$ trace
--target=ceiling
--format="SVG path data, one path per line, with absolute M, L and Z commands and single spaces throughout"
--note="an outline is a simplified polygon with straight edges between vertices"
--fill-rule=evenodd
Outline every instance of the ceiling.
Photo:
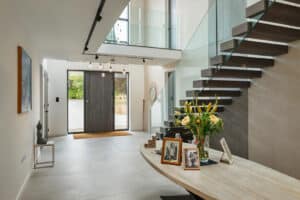
M 51 58 L 71 60 L 88 60 L 88 56 L 82 56 L 83 48 L 101 0 L 29 0 L 13 1 L 14 3 L 14 9 L 21 21 L 20 21 L 33 38 L 32 43 L 39 54 L 41 58 Z M 89 44 L 89 51 L 96 52 L 110 30 L 116 20 L 129 1 L 130 0 L 106 0 L 101 16 L 102 16 L 102 20 L 97 25 Z

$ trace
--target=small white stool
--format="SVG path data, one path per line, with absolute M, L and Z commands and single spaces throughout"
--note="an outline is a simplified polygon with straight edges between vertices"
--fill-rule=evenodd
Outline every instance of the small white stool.
M 53 141 L 48 141 L 47 144 L 35 144 L 34 147 L 34 169 L 43 168 L 54 167 L 55 161 L 55 145 Z M 50 147 L 52 152 L 52 159 L 49 161 L 40 162 L 38 159 L 37 153 L 37 149 L 40 147 Z

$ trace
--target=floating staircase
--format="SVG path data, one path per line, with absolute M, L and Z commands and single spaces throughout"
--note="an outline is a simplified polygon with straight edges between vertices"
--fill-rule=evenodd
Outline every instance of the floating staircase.
M 219 99 L 219 103 L 218 112 L 222 112 L 226 110 L 226 105 L 230 105 L 234 102 L 233 97 L 238 97 L 242 95 L 242 90 L 251 87 L 253 79 L 262 78 L 263 71 L 274 65 L 277 56 L 287 54 L 289 50 L 289 43 L 300 39 L 300 0 L 289 0 L 277 2 L 266 0 L 262 0 L 247 8 L 246 11 L 247 22 L 232 28 L 232 33 L 233 39 L 225 42 L 220 45 L 221 54 L 210 59 L 211 67 L 201 70 L 201 79 L 193 81 L 193 90 L 186 91 L 186 99 L 180 100 L 180 106 L 184 106 L 185 102 L 191 102 L 195 105 L 197 100 L 199 105 L 210 102 L 214 103 L 216 95 Z M 197 96 L 198 100 L 193 99 Z
M 262 78 L 264 70 L 268 70 L 268 68 L 274 66 L 276 56 L 280 56 L 288 53 L 289 49 L 289 43 L 300 39 L 300 0 L 287 0 L 278 2 L 266 0 L 262 0 L 247 8 L 246 11 L 247 22 L 241 24 L 232 28 L 232 39 L 221 44 L 220 45 L 221 54 L 210 59 L 211 67 L 201 70 L 201 79 L 193 81 L 193 89 L 186 91 L 186 98 L 181 100 L 179 109 L 182 110 L 185 102 L 191 102 L 195 105 L 209 104 L 209 102 L 214 103 L 217 95 L 219 104 L 217 112 L 220 113 L 226 111 L 226 106 L 234 103 L 234 97 L 238 97 L 242 95 L 243 90 L 251 87 L 253 79 Z M 176 127 L 172 121 L 167 121 L 160 130 L 167 136 L 174 137 L 176 133 L 180 133 L 185 141 L 191 141 L 192 135 L 183 127 Z M 196 112 L 195 106 L 192 112 Z M 179 116 L 180 120 L 183 116 Z

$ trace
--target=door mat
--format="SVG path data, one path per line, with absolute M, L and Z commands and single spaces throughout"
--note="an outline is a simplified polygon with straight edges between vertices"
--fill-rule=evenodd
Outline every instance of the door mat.
M 131 134 L 127 131 L 113 131 L 111 132 L 94 133 L 87 133 L 73 134 L 73 138 L 76 139 L 83 139 L 100 138 L 114 137 L 119 136 L 129 136 L 133 134 Z

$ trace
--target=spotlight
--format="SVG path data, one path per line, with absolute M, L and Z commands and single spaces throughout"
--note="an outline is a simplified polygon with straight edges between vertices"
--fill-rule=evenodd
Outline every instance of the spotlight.
M 123 72 L 122 72 L 124 76 L 126 74 L 126 70 L 127 69 L 123 68 Z
M 114 71 L 113 70 L 111 65 L 110 64 L 109 71 L 110 72 Z
M 143 63 L 146 63 L 146 61 L 144 57 L 142 60 Z
M 88 67 L 88 68 L 92 68 L 93 66 L 92 67 L 92 62 L 89 62 Z
M 88 51 L 89 50 L 87 46 L 85 46 L 84 51 Z
M 98 15 L 100 16 L 97 16 L 97 20 L 98 22 L 101 21 L 102 17 L 103 16 Z
M 97 55 L 95 55 L 95 60 L 98 60 L 99 58 L 99 56 Z

